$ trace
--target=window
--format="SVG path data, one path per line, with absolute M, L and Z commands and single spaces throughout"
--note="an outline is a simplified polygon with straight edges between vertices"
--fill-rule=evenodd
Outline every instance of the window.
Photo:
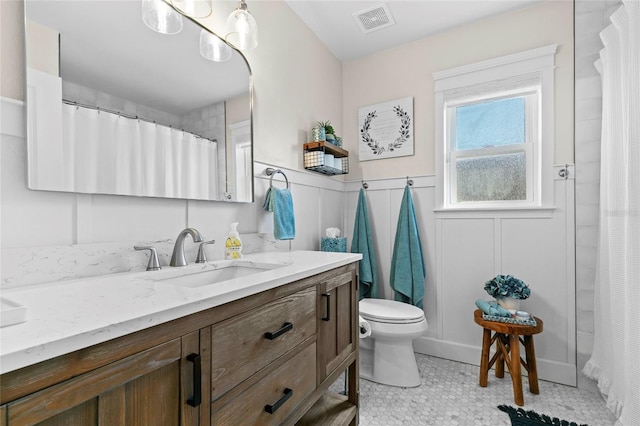
M 446 105 L 446 140 L 449 158 L 445 167 L 450 182 L 448 195 L 451 204 L 509 201 L 514 202 L 528 202 L 533 198 L 535 148 L 538 144 L 538 116 L 537 112 L 538 98 L 537 87 L 510 94 L 495 94 L 472 101 L 460 102 L 452 102 Z
M 553 65 L 556 45 L 546 47 L 434 74 L 436 90 L 436 112 L 437 180 L 439 188 L 439 204 L 442 209 L 507 208 L 535 207 L 552 203 L 549 199 L 553 162 Z

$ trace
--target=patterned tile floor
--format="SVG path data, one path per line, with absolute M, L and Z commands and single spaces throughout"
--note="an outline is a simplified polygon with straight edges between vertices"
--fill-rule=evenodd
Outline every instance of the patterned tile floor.
M 424 425 L 447 426 L 451 425 L 468 426 L 485 426 L 510 425 L 509 416 L 496 408 L 502 404 L 514 406 L 511 379 L 506 371 L 504 379 L 498 379 L 490 371 L 488 387 L 483 388 L 478 385 L 479 367 L 424 355 L 417 354 L 418 367 L 422 378 L 422 385 L 417 388 L 399 388 L 382 385 L 361 379 L 360 384 L 360 426 L 403 426 Z M 544 381 L 539 381 L 540 395 L 534 395 L 528 392 L 528 384 L 525 377 L 523 382 L 525 403 L 524 409 L 531 410 L 581 424 L 586 422 L 590 426 L 613 426 L 616 418 L 607 410 L 604 400 L 598 395 L 588 391 Z M 343 387 L 342 378 L 333 386 Z

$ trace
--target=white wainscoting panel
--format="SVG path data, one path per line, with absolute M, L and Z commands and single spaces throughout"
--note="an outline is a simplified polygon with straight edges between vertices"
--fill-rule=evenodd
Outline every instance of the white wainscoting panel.
M 287 177 L 292 195 L 296 225 L 296 237 L 290 244 L 292 250 L 320 250 L 320 238 L 325 235 L 327 227 L 336 227 L 345 233 L 344 214 L 345 197 L 344 192 L 344 182 L 318 173 L 281 168 L 281 170 Z M 265 172 L 267 168 L 271 166 L 261 163 L 254 163 L 255 193 L 256 199 L 254 204 L 257 209 L 257 233 L 273 234 L 273 214 L 263 210 L 264 197 L 270 183 L 270 178 Z M 278 173 L 273 178 L 272 183 L 274 187 L 282 188 L 286 186 L 283 176 Z
M 483 289 L 484 282 L 494 276 L 494 261 L 495 255 L 494 232 L 495 220 L 483 218 L 479 219 L 461 218 L 455 219 L 437 220 L 441 244 L 437 251 L 438 262 L 440 271 L 437 287 L 442 295 L 438 304 L 439 312 L 438 318 L 442 330 L 441 339 L 450 342 L 471 345 L 476 344 L 480 346 L 481 331 L 473 323 L 473 311 L 475 307 L 475 300 L 488 297 Z
M 424 306 L 429 328 L 425 336 L 413 342 L 417 352 L 478 365 L 482 338 L 481 328 L 472 321 L 475 299 L 490 299 L 483 288 L 485 281 L 500 273 L 515 275 L 531 285 L 533 296 L 521 306 L 543 319 L 546 331 L 535 337 L 539 374 L 542 379 L 572 385 L 576 384 L 575 339 L 574 206 L 574 167 L 569 165 L 570 177 L 567 181 L 556 174 L 563 166 L 554 166 L 554 207 L 545 209 L 532 209 L 515 211 L 435 212 L 435 180 L 433 176 L 413 178 L 412 192 L 427 268 L 426 292 Z M 377 253 L 379 279 L 384 297 L 394 299 L 389 284 L 389 271 L 400 203 L 406 178 L 393 179 L 366 181 L 369 186 L 366 194 Z M 363 182 L 353 181 L 346 184 L 347 195 L 345 220 L 350 244 L 358 194 Z

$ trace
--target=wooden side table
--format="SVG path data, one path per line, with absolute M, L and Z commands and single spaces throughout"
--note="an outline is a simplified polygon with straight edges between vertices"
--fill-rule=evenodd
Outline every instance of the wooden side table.
M 521 369 L 521 364 L 528 371 L 529 389 L 532 394 L 539 394 L 537 371 L 533 335 L 543 331 L 543 322 L 535 316 L 536 326 L 505 323 L 494 321 L 483 320 L 482 311 L 478 309 L 474 311 L 474 321 L 483 328 L 483 338 L 479 380 L 479 385 L 486 388 L 488 381 L 488 371 L 495 364 L 495 375 L 499 378 L 504 378 L 504 364 L 506 363 L 513 385 L 515 403 L 520 406 L 524 405 Z M 525 359 L 523 360 L 520 355 L 520 341 L 525 347 Z M 496 351 L 490 360 L 490 348 L 496 342 Z

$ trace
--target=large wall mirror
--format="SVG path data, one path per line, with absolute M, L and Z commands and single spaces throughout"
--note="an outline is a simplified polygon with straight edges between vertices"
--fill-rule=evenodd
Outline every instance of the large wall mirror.
M 230 59 L 219 63 L 207 59 L 200 54 L 201 26 L 183 16 L 183 29 L 177 34 L 167 35 L 152 31 L 142 22 L 140 1 L 115 1 L 25 0 L 26 25 L 28 174 L 29 188 L 38 190 L 246 202 L 253 202 L 252 131 L 252 97 L 251 72 L 244 55 L 233 49 Z

